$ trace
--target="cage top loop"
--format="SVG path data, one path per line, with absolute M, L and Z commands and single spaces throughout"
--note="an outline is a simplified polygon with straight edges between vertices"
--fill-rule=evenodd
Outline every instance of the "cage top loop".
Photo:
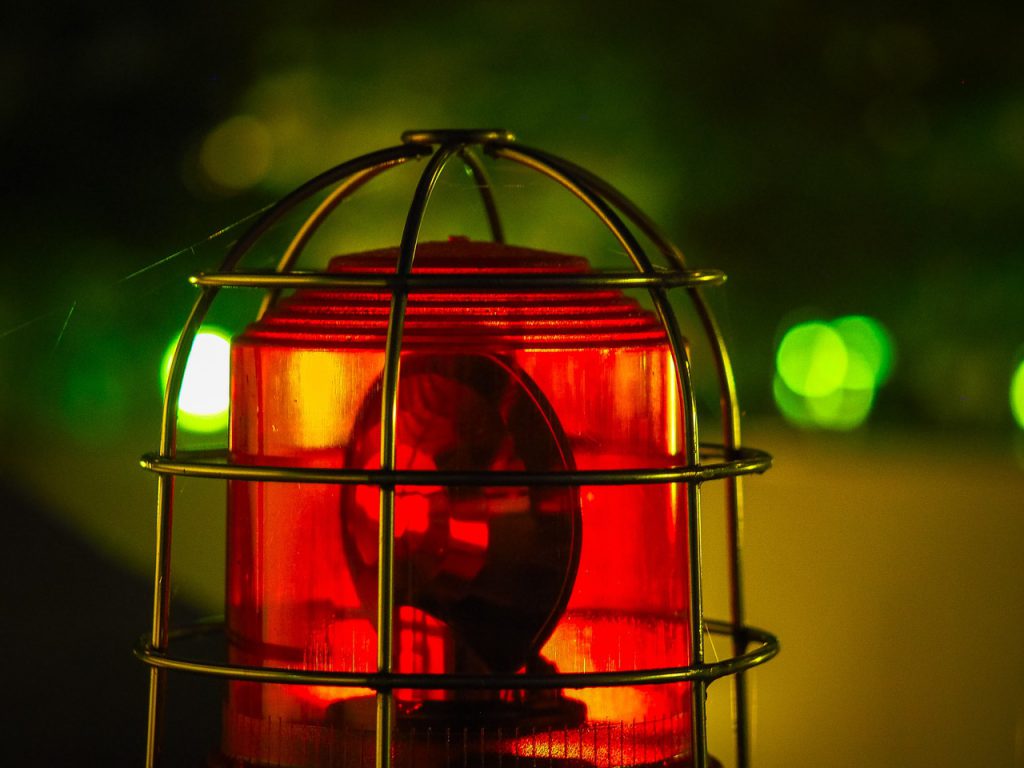
M 489 129 L 420 129 L 404 131 L 401 135 L 401 141 L 406 144 L 444 145 L 459 144 L 468 145 L 495 142 L 515 142 L 515 135 L 510 131 L 498 128 Z

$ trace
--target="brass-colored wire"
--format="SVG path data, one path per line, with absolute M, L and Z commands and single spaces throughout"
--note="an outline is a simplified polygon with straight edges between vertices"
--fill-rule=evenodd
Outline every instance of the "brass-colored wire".
M 741 446 L 735 383 L 723 335 L 698 288 L 724 282 L 722 271 L 687 269 L 682 253 L 647 216 L 610 184 L 566 159 L 517 145 L 506 130 L 406 131 L 403 145 L 369 154 L 340 165 L 303 184 L 272 207 L 236 242 L 218 271 L 190 278 L 202 289 L 176 345 L 166 389 L 159 452 L 143 457 L 142 465 L 158 474 L 156 562 L 152 632 L 135 653 L 152 667 L 146 765 L 155 765 L 164 673 L 176 670 L 254 681 L 369 687 L 378 691 L 377 768 L 390 768 L 393 687 L 462 688 L 582 687 L 690 681 L 692 688 L 695 768 L 708 766 L 704 688 L 713 680 L 732 675 L 737 696 L 736 729 L 738 768 L 748 766 L 747 706 L 742 672 L 775 656 L 779 642 L 767 632 L 744 625 L 742 597 L 742 475 L 764 471 L 772 465 L 769 454 Z M 688 495 L 692 664 L 686 667 L 623 673 L 496 677 L 399 675 L 392 668 L 394 485 L 505 485 L 641 484 L 658 482 L 685 483 Z M 667 336 L 676 367 L 686 447 L 685 467 L 553 473 L 451 473 L 396 471 L 394 461 L 401 340 L 408 295 L 417 291 L 535 291 L 614 288 L 647 288 Z M 173 480 L 175 476 L 252 480 L 377 485 L 381 490 L 378 590 L 378 672 L 369 676 L 211 664 L 174 656 L 168 650 L 169 637 L 186 638 L 199 631 L 193 628 L 171 631 L 169 612 Z M 177 406 L 187 353 L 217 294 L 223 286 L 268 289 L 262 313 L 284 288 L 393 292 L 383 373 L 381 471 L 357 471 L 233 465 L 225 452 L 176 452 Z M 555 180 L 590 208 L 621 243 L 636 270 L 564 275 L 446 274 L 414 275 L 411 270 L 423 214 L 438 176 L 452 157 L 461 157 L 475 178 L 495 242 L 505 241 L 489 179 L 469 145 L 480 144 L 489 155 L 518 162 Z M 340 202 L 378 173 L 417 157 L 430 156 L 407 216 L 395 275 L 294 272 L 292 267 L 311 236 Z M 723 447 L 700 446 L 687 350 L 666 291 L 686 287 L 709 339 L 720 383 L 723 429 Z M 724 478 L 728 521 L 731 622 L 705 621 L 702 609 L 699 483 Z M 333 184 L 339 185 L 302 224 L 274 272 L 236 272 L 243 257 L 266 232 L 301 202 Z M 732 658 L 707 665 L 703 650 L 704 629 L 733 638 Z M 669 261 L 669 269 L 654 267 L 618 212 L 649 237 Z M 722 460 L 701 463 L 701 454 Z
M 505 145 L 491 147 L 492 154 L 516 161 L 547 176 L 563 186 L 591 209 L 619 241 L 639 272 L 649 276 L 655 269 L 637 239 L 599 192 L 589 185 L 586 178 L 576 174 L 572 166 L 553 156 L 526 148 Z M 687 349 L 673 309 L 663 288 L 655 284 L 648 288 L 659 319 L 667 334 L 677 375 L 678 394 L 682 409 L 686 464 L 697 464 L 699 451 L 695 398 L 693 390 Z M 689 484 L 687 488 L 691 654 L 696 664 L 702 664 L 704 659 L 703 595 L 701 563 L 701 522 L 699 484 Z M 704 681 L 695 680 L 691 693 L 693 734 L 696 745 L 694 752 L 694 768 L 707 768 L 707 743 Z
M 696 284 L 687 287 L 691 300 L 707 336 L 719 381 L 723 442 L 727 448 L 736 448 L 742 445 L 740 426 L 740 409 L 730 356 L 717 320 Z M 725 499 L 728 579 L 731 622 L 737 626 L 743 626 L 745 614 L 743 594 L 743 496 L 742 479 L 737 476 L 725 477 L 724 495 Z M 624 194 L 606 181 L 580 166 L 564 161 L 569 164 L 577 174 L 584 178 L 631 221 L 658 247 L 669 263 L 682 270 L 688 269 L 682 252 L 649 217 Z M 750 747 L 747 698 L 745 677 L 741 671 L 733 679 L 735 702 L 737 768 L 748 768 Z M 740 633 L 732 638 L 735 653 L 741 652 L 748 640 Z
M 289 244 L 276 267 L 276 273 L 284 273 L 292 270 L 309 241 L 327 218 L 343 201 L 377 175 L 399 161 L 367 169 L 350 177 L 339 184 L 318 206 L 312 215 L 305 220 Z M 267 292 L 256 316 L 257 320 L 263 317 L 268 310 L 280 299 L 281 287 L 275 287 Z
M 772 457 L 765 452 L 749 447 L 729 452 L 726 460 L 665 468 L 634 468 L 615 470 L 581 470 L 550 472 L 449 472 L 430 470 L 357 470 L 292 466 L 231 464 L 226 451 L 180 452 L 171 458 L 148 453 L 139 461 L 142 467 L 158 474 L 228 480 L 372 485 L 445 486 L 485 486 L 504 487 L 533 486 L 620 485 L 667 483 L 697 483 L 748 474 L 762 473 L 771 467 Z
M 338 165 L 301 185 L 265 212 L 249 230 L 233 245 L 220 267 L 220 272 L 229 272 L 235 269 L 254 244 L 289 211 L 315 193 L 350 176 L 379 165 L 392 165 L 425 154 L 424 148 L 407 144 L 370 153 Z M 161 476 L 158 480 L 156 511 L 155 567 L 151 640 L 155 648 L 165 648 L 170 622 L 171 562 L 171 544 L 174 486 L 172 476 Z M 177 409 L 188 353 L 219 290 L 218 286 L 206 286 L 201 292 L 193 306 L 173 352 L 163 402 L 160 443 L 160 455 L 174 456 L 177 433 Z M 156 766 L 163 704 L 164 677 L 162 673 L 152 673 L 150 679 L 147 733 L 146 766 L 152 768 Z
M 418 182 L 406 220 L 400 247 L 396 274 L 399 284 L 393 291 L 389 315 L 382 374 L 380 463 L 382 472 L 393 472 L 396 465 L 396 440 L 401 352 L 408 292 L 403 283 L 411 273 L 421 225 L 434 185 L 447 164 L 462 148 L 458 145 L 444 145 L 431 156 Z M 380 484 L 380 510 L 378 535 L 377 644 L 377 665 L 379 674 L 387 675 L 392 672 L 393 653 L 394 567 L 394 537 L 395 485 Z M 394 712 L 392 689 L 386 688 L 377 692 L 376 768 L 389 768 L 391 763 L 392 721 Z
M 412 274 L 402 278 L 394 274 L 297 272 L 281 274 L 269 271 L 260 272 L 200 273 L 189 278 L 190 282 L 201 287 L 227 287 L 268 289 L 303 288 L 358 292 L 372 292 L 401 289 L 409 293 L 425 291 L 457 291 L 476 292 L 500 289 L 504 291 L 529 293 L 563 289 L 600 290 L 610 288 L 672 288 L 699 285 L 719 285 L 725 281 L 725 274 L 717 270 L 693 270 L 679 271 L 657 270 L 647 274 L 619 271 L 603 271 L 577 274 L 525 275 L 521 273 L 489 272 L 485 274 L 470 275 L 454 272 L 438 272 L 427 274 Z
M 257 682 L 332 686 L 342 688 L 368 688 L 380 691 L 389 691 L 396 688 L 442 690 L 501 690 L 617 687 L 699 681 L 710 682 L 765 663 L 779 653 L 779 643 L 776 637 L 765 630 L 750 626 L 738 627 L 729 623 L 707 619 L 705 623 L 708 632 L 729 637 L 741 632 L 759 646 L 744 653 L 709 663 L 672 667 L 611 672 L 557 672 L 541 674 L 479 675 L 435 673 L 362 673 L 222 664 L 154 648 L 143 638 L 135 649 L 135 655 L 154 668 L 202 674 L 228 679 Z M 213 633 L 224 633 L 223 622 L 201 623 L 179 628 L 174 632 L 174 640 L 183 643 Z

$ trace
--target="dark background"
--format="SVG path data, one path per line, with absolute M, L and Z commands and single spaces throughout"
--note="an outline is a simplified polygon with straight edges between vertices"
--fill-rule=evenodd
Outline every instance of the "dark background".
M 1003 489 L 1013 534 L 993 533 L 1009 563 L 1021 514 L 1020 432 L 1010 412 L 1008 388 L 1024 346 L 1024 12 L 1012 4 L 817 4 L 792 0 L 691 9 L 640 3 L 333 4 L 309 0 L 291 3 L 37 4 L 5 9 L 0 32 L 0 115 L 4 278 L 0 285 L 0 500 L 4 515 L 1 637 L 7 755 L 39 764 L 139 764 L 147 676 L 128 651 L 148 623 L 152 480 L 134 468 L 135 456 L 154 447 L 158 436 L 160 358 L 188 311 L 190 272 L 216 263 L 248 217 L 317 171 L 366 151 L 393 144 L 407 127 L 504 125 L 523 140 L 591 167 L 627 192 L 675 238 L 695 265 L 724 268 L 731 280 L 714 294 L 736 361 L 741 396 L 755 433 L 800 457 L 834 449 L 853 467 L 837 483 L 871 478 L 870 461 L 946 467 L 941 477 L 917 477 L 922 488 L 958 482 L 956 456 L 999 469 L 987 487 Z M 845 435 L 800 432 L 780 422 L 772 397 L 773 358 L 780 334 L 794 319 L 855 313 L 877 316 L 896 341 L 896 366 L 866 425 Z M 212 178 L 202 159 L 219 127 L 243 114 L 240 168 L 251 180 L 234 189 Z M 182 563 L 181 610 L 189 615 L 215 608 L 217 587 L 195 555 Z M 579 252 L 601 247 L 582 223 L 553 227 L 525 216 L 521 234 L 531 245 L 580 237 Z M 550 191 L 497 171 L 498 192 L 514 206 L 534 193 L 547 202 Z M 1021 617 L 1017 571 L 978 566 L 1015 596 L 992 615 Z M 398 230 L 357 223 L 345 247 L 398 239 Z M 994 711 L 1021 712 L 1024 695 L 1017 684 L 988 697 Z M 401 195 L 389 187 L 369 199 L 392 218 Z M 1016 714 L 1017 745 L 991 754 L 1021 757 L 1024 714 Z M 806 742 L 767 757 L 812 755 Z M 761 615 L 771 625 L 775 602 L 766 596 Z

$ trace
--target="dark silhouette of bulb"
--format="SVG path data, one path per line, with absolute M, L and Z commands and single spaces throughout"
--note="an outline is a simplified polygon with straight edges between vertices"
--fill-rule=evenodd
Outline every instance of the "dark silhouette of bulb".
M 396 607 L 412 606 L 447 624 L 455 641 L 454 672 L 514 672 L 535 660 L 568 601 L 579 561 L 581 524 L 578 489 L 565 487 L 450 487 L 441 486 L 396 488 L 394 593 Z M 510 362 L 495 356 L 417 353 L 402 357 L 396 431 L 396 466 L 401 469 L 444 471 L 566 471 L 575 468 L 568 442 L 548 402 L 526 374 Z M 379 490 L 372 486 L 349 486 L 341 499 L 344 545 L 361 600 L 369 607 L 376 603 Z M 348 451 L 349 467 L 379 467 L 380 437 L 380 384 L 367 395 L 354 425 Z

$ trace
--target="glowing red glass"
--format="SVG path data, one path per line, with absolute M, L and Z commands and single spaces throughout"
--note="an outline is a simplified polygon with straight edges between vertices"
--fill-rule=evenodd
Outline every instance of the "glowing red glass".
M 690 662 L 686 493 L 681 485 L 667 483 L 623 486 L 400 487 L 395 490 L 394 653 L 396 671 L 469 674 L 627 671 L 684 666 Z M 411 293 L 402 343 L 396 435 L 398 470 L 547 472 L 668 467 L 683 462 L 675 367 L 663 329 L 652 314 L 615 290 Z M 227 605 L 230 661 L 242 665 L 363 673 L 377 671 L 378 487 L 233 481 L 229 487 Z M 379 469 L 381 380 L 390 294 L 308 290 L 283 300 L 233 342 L 231 453 L 238 464 Z M 633 766 L 689 762 L 692 750 L 689 685 L 680 684 L 555 690 L 472 691 L 397 690 L 394 759 L 396 766 Z M 226 698 L 222 758 L 232 765 L 369 766 L 374 760 L 374 695 L 367 689 L 234 682 Z M 590 271 L 585 259 L 454 239 L 418 246 L 413 272 L 567 274 Z M 394 272 L 397 250 L 335 258 L 331 272 Z

